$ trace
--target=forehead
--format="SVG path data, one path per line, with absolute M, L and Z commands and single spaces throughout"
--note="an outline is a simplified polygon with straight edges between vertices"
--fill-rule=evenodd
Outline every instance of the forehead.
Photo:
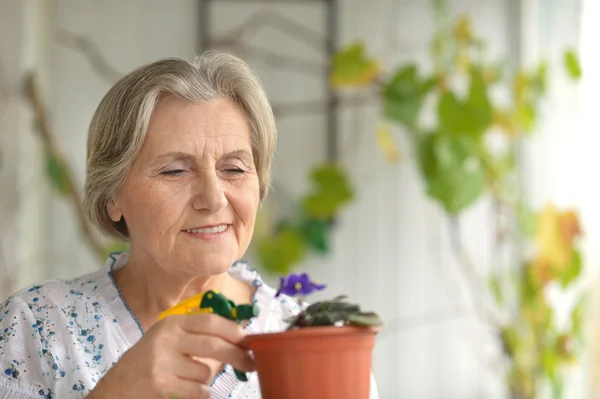
M 183 141 L 194 142 L 218 142 L 221 146 L 230 143 L 236 145 L 245 144 L 249 145 L 250 141 L 249 125 L 243 113 L 231 99 L 217 99 L 202 103 L 196 103 L 169 96 L 162 99 L 157 106 L 152 115 L 146 136 L 144 146 L 148 146 L 177 144 Z

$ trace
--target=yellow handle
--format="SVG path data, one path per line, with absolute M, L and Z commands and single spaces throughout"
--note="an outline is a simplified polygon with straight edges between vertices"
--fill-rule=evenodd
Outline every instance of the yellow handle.
M 159 321 L 166 317 L 170 315 L 178 315 L 176 314 L 185 315 L 201 314 L 206 313 L 213 313 L 213 308 L 209 307 L 207 308 L 202 308 L 194 310 L 182 311 L 166 311 L 162 313 L 159 317 Z
M 171 315 L 183 315 L 187 314 L 208 313 L 212 313 L 214 309 L 210 308 L 200 308 L 200 305 L 204 296 L 204 292 L 189 298 L 162 312 L 159 316 L 159 320 L 161 320 L 165 317 Z

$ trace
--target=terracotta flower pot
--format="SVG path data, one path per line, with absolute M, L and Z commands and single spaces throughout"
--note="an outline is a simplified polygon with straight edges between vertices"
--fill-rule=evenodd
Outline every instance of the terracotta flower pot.
M 253 351 L 263 399 L 307 399 L 311 398 L 328 399 L 350 398 L 357 399 L 369 399 L 370 381 L 372 365 L 372 353 L 378 328 L 342 327 L 325 326 L 327 327 L 310 327 L 275 333 L 251 335 L 247 337 L 247 347 Z

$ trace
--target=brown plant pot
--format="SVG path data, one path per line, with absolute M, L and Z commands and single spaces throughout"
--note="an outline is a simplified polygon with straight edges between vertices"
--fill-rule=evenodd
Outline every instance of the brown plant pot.
M 365 328 L 345 326 L 341 327 L 325 326 L 327 327 L 310 327 L 275 333 L 250 335 L 246 338 L 247 346 L 253 352 L 263 399 L 307 399 L 311 398 L 328 399 L 350 398 L 357 399 L 369 399 L 372 362 L 372 353 L 378 328 Z

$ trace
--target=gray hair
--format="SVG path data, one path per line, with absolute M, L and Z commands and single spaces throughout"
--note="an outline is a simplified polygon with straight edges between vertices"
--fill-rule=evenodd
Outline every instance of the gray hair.
M 110 219 L 107 207 L 124 182 L 130 167 L 140 151 L 154 110 L 161 98 L 170 95 L 193 102 L 202 103 L 221 98 L 231 98 L 240 108 L 249 122 L 253 155 L 259 181 L 261 202 L 266 196 L 270 185 L 272 161 L 277 135 L 273 112 L 265 91 L 258 77 L 244 61 L 230 54 L 208 51 L 200 56 L 192 63 L 181 59 L 169 58 L 146 65 L 133 71 L 122 78 L 111 88 L 100 102 L 91 122 L 87 142 L 87 161 L 84 205 L 88 216 L 94 225 L 104 233 L 114 238 L 127 240 L 129 236 L 125 221 L 115 222 Z

